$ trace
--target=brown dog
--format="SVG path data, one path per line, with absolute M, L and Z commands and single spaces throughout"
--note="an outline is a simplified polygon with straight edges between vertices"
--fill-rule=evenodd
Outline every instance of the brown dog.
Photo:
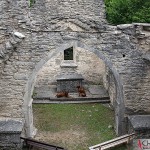
M 86 93 L 84 88 L 80 86 L 77 86 L 78 90 L 79 96 L 84 97 L 86 97 Z
M 69 95 L 68 97 L 68 92 L 66 91 L 61 91 L 63 92 L 58 92 L 56 95 L 57 98 L 63 97 L 67 97 L 68 99 Z

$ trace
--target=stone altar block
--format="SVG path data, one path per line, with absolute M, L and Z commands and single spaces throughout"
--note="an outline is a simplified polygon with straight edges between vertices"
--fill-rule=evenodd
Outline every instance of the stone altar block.
M 82 85 L 82 81 L 84 80 L 81 74 L 64 74 L 62 75 L 58 75 L 57 78 L 57 92 L 65 91 L 72 92 L 77 92 L 77 88 L 76 87 L 80 85 L 81 87 Z

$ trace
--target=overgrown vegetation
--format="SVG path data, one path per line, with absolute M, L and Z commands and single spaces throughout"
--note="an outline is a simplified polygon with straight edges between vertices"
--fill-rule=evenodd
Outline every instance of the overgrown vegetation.
M 108 108 L 107 108 L 100 104 L 47 104 L 49 105 L 43 104 L 34 104 L 33 106 L 34 118 L 34 123 L 35 125 L 38 130 L 37 138 L 38 140 L 47 142 L 51 144 L 58 145 L 66 148 L 69 150 L 87 150 L 89 146 L 91 146 L 111 139 L 115 137 L 116 136 L 114 130 L 113 126 L 114 124 L 114 112 Z M 115 150 L 125 150 L 125 146 L 120 148 L 115 148 Z
M 30 7 L 32 7 L 35 2 L 35 0 L 30 0 Z
M 136 22 L 146 23 L 150 23 L 150 0 L 105 0 L 106 10 L 106 14 L 108 22 L 115 25 L 120 24 Z

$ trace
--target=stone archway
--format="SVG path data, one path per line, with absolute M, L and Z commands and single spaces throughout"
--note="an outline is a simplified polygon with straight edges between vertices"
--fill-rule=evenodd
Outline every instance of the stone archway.
M 118 135 L 121 135 L 125 133 L 124 114 L 125 110 L 124 106 L 123 91 L 123 85 L 118 72 L 117 71 L 113 66 L 112 62 L 104 56 L 104 54 L 99 50 L 95 48 L 92 48 L 80 42 L 71 42 L 69 43 L 63 44 L 54 51 L 52 52 L 50 52 L 50 54 L 39 62 L 35 67 L 35 68 L 30 76 L 26 85 L 25 93 L 24 97 L 23 114 L 24 112 L 25 124 L 24 128 L 25 130 L 25 136 L 28 137 L 33 137 L 35 134 L 35 130 L 33 124 L 32 104 L 33 99 L 32 98 L 33 88 L 34 90 L 35 80 L 37 75 L 39 71 L 43 66 L 46 62 L 55 56 L 60 52 L 63 52 L 63 50 L 68 48 L 73 45 L 76 47 L 84 48 L 85 49 L 97 55 L 97 57 L 98 57 L 103 60 L 106 65 L 111 71 L 113 75 L 115 80 L 116 90 L 117 94 L 116 95 L 116 102 L 117 104 L 115 109 L 116 125 L 116 131 Z

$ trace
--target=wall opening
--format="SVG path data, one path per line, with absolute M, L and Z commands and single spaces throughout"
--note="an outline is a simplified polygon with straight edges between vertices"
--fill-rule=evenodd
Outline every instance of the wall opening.
M 66 49 L 69 48 L 72 44 L 68 43 L 61 46 L 53 52 L 50 53 L 47 57 L 42 60 L 36 65 L 35 69 L 31 75 L 28 81 L 26 88 L 24 99 L 24 105 L 25 123 L 25 133 L 27 137 L 31 137 L 34 135 L 33 118 L 32 107 L 32 103 L 33 99 L 32 98 L 32 94 L 34 89 L 36 77 L 38 73 L 43 66 L 47 61 L 51 59 L 55 56 L 60 52 L 62 52 Z M 124 121 L 123 123 L 124 117 L 124 106 L 123 97 L 122 84 L 118 73 L 111 63 L 100 51 L 100 50 L 90 48 L 82 43 L 74 43 L 74 46 L 77 47 L 83 48 L 86 50 L 96 54 L 97 56 L 98 57 L 104 61 L 104 62 L 109 68 L 112 72 L 115 80 L 116 90 L 116 102 L 117 104 L 115 112 L 118 122 L 116 126 L 117 130 L 116 129 L 118 135 L 124 134 Z M 62 48 L 63 46 L 63 50 Z
M 126 57 L 126 55 L 124 54 L 121 56 Z
M 73 47 L 71 47 L 65 50 L 64 51 L 64 60 L 73 60 Z
M 60 63 L 63 58 L 63 52 L 58 54 L 48 61 L 43 66 L 37 75 L 35 86 L 33 94 L 33 111 L 34 125 L 38 130 L 35 139 L 41 140 L 48 143 L 54 143 L 54 145 L 62 146 L 67 149 L 72 149 L 76 150 L 85 148 L 88 149 L 88 145 L 94 145 L 96 142 L 88 142 L 93 140 L 100 142 L 102 138 L 107 140 L 107 137 L 111 138 L 115 137 L 114 124 L 115 116 L 113 110 L 99 103 L 91 103 L 90 99 L 95 98 L 99 98 L 108 97 L 109 101 L 109 96 L 107 91 L 104 87 L 103 83 L 103 79 L 105 78 L 106 67 L 103 61 L 92 52 L 90 52 L 82 48 L 76 47 L 76 60 L 77 67 L 73 69 L 69 67 L 61 68 Z M 83 103 L 82 101 L 77 104 L 77 99 L 82 98 L 79 95 L 76 87 L 79 83 L 75 86 L 73 91 L 71 90 L 74 85 L 75 79 L 67 81 L 70 83 L 67 83 L 66 78 L 68 75 L 74 75 L 80 73 L 83 78 L 82 85 L 84 88 L 87 96 L 83 98 L 86 99 L 87 103 Z M 61 92 L 61 90 L 58 90 L 59 85 L 58 82 L 56 84 L 57 75 L 64 74 L 65 79 L 64 83 L 66 87 L 62 91 L 69 91 L 67 101 L 62 100 L 66 97 L 58 98 L 56 97 L 57 91 Z M 49 100 L 49 104 L 36 104 L 40 100 L 44 102 Z M 102 136 L 95 136 L 98 132 Z M 105 130 L 105 134 L 104 136 L 102 130 Z M 77 143 L 79 148 L 75 148 Z M 64 88 L 61 81 L 60 85 Z M 103 118 L 107 118 L 107 120 Z M 88 127 L 92 124 L 92 126 Z M 75 104 L 68 104 L 73 103 Z

